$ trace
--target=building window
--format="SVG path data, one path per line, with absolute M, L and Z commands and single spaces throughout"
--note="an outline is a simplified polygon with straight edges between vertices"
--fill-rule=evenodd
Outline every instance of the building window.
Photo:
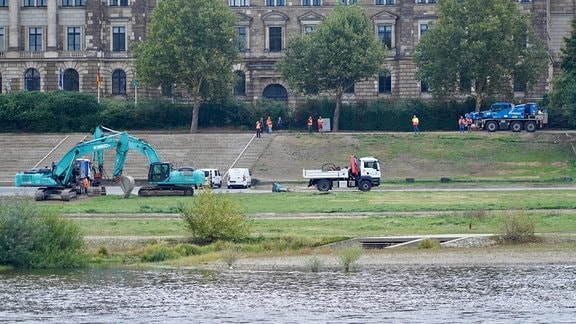
M 121 51 L 125 51 L 126 49 L 126 27 L 122 26 L 116 26 L 111 28 L 113 28 L 112 50 L 116 52 Z
M 378 28 L 378 37 L 384 45 L 386 45 L 388 49 L 392 49 L 392 25 L 379 25 Z
M 42 51 L 42 28 L 35 27 L 31 27 L 29 30 L 29 51 Z
M 110 0 L 110 6 L 128 6 L 128 0 Z
M 81 42 L 80 27 L 68 27 L 67 37 L 68 51 L 80 51 L 81 49 Z
M 344 89 L 344 93 L 347 94 L 354 94 L 355 92 L 355 84 L 352 84 L 352 85 Z
M 248 37 L 247 36 L 247 32 L 248 28 L 243 26 L 242 27 L 238 27 L 239 37 L 237 47 L 240 52 L 245 52 L 247 49 L 247 41 Z
M 40 89 L 40 76 L 39 72 L 35 69 L 34 68 L 30 68 L 25 72 L 24 81 L 25 90 L 32 91 L 39 91 Z
M 302 0 L 302 6 L 321 6 L 321 0 Z
M 513 88 L 514 92 L 525 92 L 527 88 L 527 84 L 526 81 L 521 78 L 516 78 L 514 79 Z
M 78 92 L 79 90 L 79 75 L 77 71 L 73 69 L 66 69 L 63 76 L 63 89 L 67 91 L 74 91 Z
M 33 7 L 35 4 L 35 0 L 24 0 L 24 7 Z
M 37 6 L 40 7 L 46 7 L 47 5 L 47 0 L 37 0 Z
M 426 23 L 423 23 L 419 24 L 419 36 L 420 38 L 423 37 L 426 32 L 427 32 L 428 28 L 428 24 Z
M 236 84 L 234 88 L 234 95 L 239 96 L 246 96 L 246 77 L 244 72 L 239 70 L 236 71 L 237 80 Z
M 431 90 L 428 84 L 425 80 L 422 80 L 420 84 L 420 89 L 422 93 L 427 93 L 431 91 Z
M 112 74 L 112 94 L 117 95 L 126 95 L 126 75 L 124 71 L 120 70 L 115 70 Z
M 229 0 L 229 6 L 234 7 L 243 7 L 250 6 L 250 0 Z
M 421 4 L 431 3 L 435 3 L 438 1 L 436 0 L 416 0 L 416 3 Z
M 391 79 L 391 75 L 388 71 L 383 75 L 379 75 L 378 82 L 378 92 L 381 93 L 391 93 L 392 89 Z
M 5 31 L 4 27 L 0 27 L 0 51 L 4 51 L 5 49 Z
M 272 52 L 280 52 L 282 49 L 282 27 L 269 27 L 269 51 Z
M 86 0 L 75 0 L 75 6 L 85 6 L 86 4 Z
M 342 3 L 345 5 L 350 5 L 357 4 L 358 2 L 358 0 L 342 0 Z
M 9 0 L 0 0 L 0 7 L 8 7 L 9 5 Z
M 266 6 L 285 6 L 285 1 L 283 0 L 266 0 Z
M 316 30 L 317 26 L 318 25 L 304 25 L 303 28 L 303 33 L 305 34 L 309 34 Z
M 74 0 L 62 0 L 62 6 L 64 7 L 68 7 L 73 6 Z

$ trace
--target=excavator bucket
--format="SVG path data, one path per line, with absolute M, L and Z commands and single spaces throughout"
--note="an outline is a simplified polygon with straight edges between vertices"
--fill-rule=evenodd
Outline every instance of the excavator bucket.
M 135 182 L 133 177 L 129 176 L 122 176 L 118 182 L 118 183 L 124 194 L 124 198 L 128 198 L 131 194 L 135 186 Z

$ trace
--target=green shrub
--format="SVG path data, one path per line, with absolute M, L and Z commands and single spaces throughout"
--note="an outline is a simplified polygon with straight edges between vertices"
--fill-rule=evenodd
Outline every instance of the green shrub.
M 51 214 L 45 214 L 23 197 L 7 198 L 0 200 L 0 264 L 7 265 L 17 268 L 63 268 L 84 266 L 87 261 L 84 249 L 85 245 L 79 227 L 70 221 Z
M 146 262 L 159 262 L 167 260 L 172 259 L 178 258 L 180 256 L 176 251 L 165 246 L 155 245 L 148 248 L 141 256 L 141 261 Z
M 420 249 L 437 249 L 441 248 L 440 242 L 439 241 L 435 239 L 425 238 L 419 242 L 418 247 Z
M 305 268 L 311 272 L 319 272 L 319 271 L 323 264 L 322 260 L 317 256 L 310 256 L 312 257 L 306 259 L 305 264 Z
M 500 240 L 505 243 L 525 243 L 538 241 L 538 240 L 535 234 L 535 224 L 529 217 L 529 216 L 521 212 L 503 214 L 500 218 L 501 229 Z
M 338 260 L 340 264 L 345 272 L 349 272 L 352 266 L 359 260 L 363 253 L 363 249 L 361 245 L 355 244 L 350 246 L 339 249 L 337 253 Z
M 234 204 L 227 195 L 216 194 L 208 188 L 194 197 L 193 204 L 184 205 L 180 206 L 180 211 L 185 229 L 189 231 L 195 239 L 203 243 L 211 243 L 219 240 L 226 241 L 239 241 L 246 238 L 250 234 L 251 224 L 246 216 L 239 207 Z

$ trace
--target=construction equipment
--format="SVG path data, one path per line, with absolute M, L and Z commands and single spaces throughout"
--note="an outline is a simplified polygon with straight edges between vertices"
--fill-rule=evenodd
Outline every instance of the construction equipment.
M 120 186 L 127 199 L 134 187 L 134 181 L 132 177 L 123 175 L 123 168 L 129 150 L 134 150 L 147 157 L 150 164 L 148 179 L 150 185 L 142 187 L 139 191 L 139 195 L 143 196 L 164 195 L 181 195 L 192 196 L 196 188 L 204 182 L 204 172 L 191 170 L 173 170 L 170 163 L 162 162 L 155 149 L 148 143 L 125 132 L 119 132 L 99 126 L 94 133 L 94 139 L 78 143 L 72 148 L 57 162 L 52 162 L 52 168 L 34 168 L 15 174 L 15 185 L 19 187 L 39 187 L 34 196 L 37 201 L 48 199 L 59 199 L 63 201 L 69 201 L 82 192 L 81 181 L 87 174 L 81 172 L 82 156 L 93 154 L 92 161 L 96 161 L 98 165 L 92 167 L 94 176 L 93 185 L 99 186 L 101 192 L 105 193 L 105 188 L 101 186 L 101 179 L 104 173 L 104 150 L 117 149 L 112 177 Z
M 378 159 L 371 157 L 366 157 L 358 158 L 351 154 L 350 159 L 350 166 L 342 168 L 338 167 L 331 163 L 323 164 L 322 169 L 314 170 L 303 170 L 303 177 L 309 180 L 308 187 L 315 185 L 319 191 L 326 192 L 332 189 L 335 186 L 341 188 L 359 187 L 357 188 L 362 191 L 370 191 L 373 186 L 379 186 L 381 179 L 381 173 Z
M 541 129 L 548 124 L 548 114 L 546 110 L 541 111 L 536 103 L 528 103 L 515 105 L 510 102 L 496 102 L 491 105 L 490 109 L 484 111 L 467 113 L 464 117 L 472 119 L 474 127 L 492 132 L 499 130 L 511 130 L 514 132 L 519 132 L 524 129 L 528 132 L 533 132 L 537 129 Z

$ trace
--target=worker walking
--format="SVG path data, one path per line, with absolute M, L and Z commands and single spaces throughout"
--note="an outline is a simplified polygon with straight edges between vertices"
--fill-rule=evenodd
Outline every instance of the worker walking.
M 466 121 L 463 116 L 460 116 L 459 120 L 458 118 L 459 132 L 464 134 L 466 126 Z
M 257 119 L 256 124 L 256 138 L 260 138 L 261 136 L 261 130 L 262 126 L 259 119 L 258 121 Z
M 417 116 L 415 115 L 413 115 L 412 122 L 414 134 L 419 134 L 419 127 L 418 129 L 419 124 L 419 120 Z
M 310 115 L 307 121 L 307 128 L 309 133 L 311 133 L 312 132 L 313 120 L 311 115 Z
M 266 121 L 267 129 L 267 131 L 270 135 L 272 132 L 273 123 L 269 115 Z
M 323 120 L 321 116 L 319 116 L 317 120 L 318 131 L 319 133 L 323 133 Z

